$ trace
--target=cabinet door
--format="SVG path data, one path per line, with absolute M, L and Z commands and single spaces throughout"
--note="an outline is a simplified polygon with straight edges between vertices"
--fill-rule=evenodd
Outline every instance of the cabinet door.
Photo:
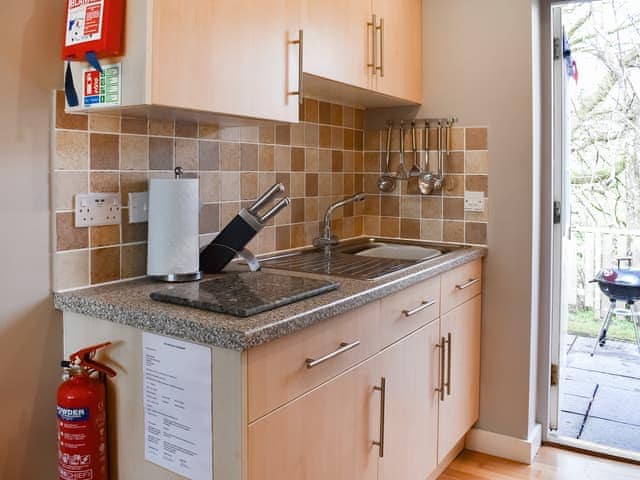
M 423 480 L 436 468 L 437 445 L 438 397 L 435 389 L 438 385 L 439 361 L 439 353 L 436 346 L 439 338 L 439 322 L 435 321 L 424 327 L 385 351 L 381 357 L 382 366 L 386 383 L 384 455 L 380 460 L 380 480 L 412 479 Z
M 289 479 L 312 480 L 375 480 L 377 475 L 377 461 L 378 449 L 371 444 L 378 436 L 380 393 L 373 389 L 380 381 L 377 356 L 283 407 L 249 425 L 248 430 L 248 480 L 276 480 Z
M 371 60 L 372 29 L 366 25 L 371 21 L 371 0 L 303 0 L 302 5 L 302 21 L 304 32 L 304 71 L 316 76 L 363 88 L 371 88 L 372 69 L 366 66 Z
M 376 89 L 385 94 L 419 103 L 421 103 L 423 86 L 422 75 L 423 62 L 422 51 L 422 0 L 373 0 L 373 10 L 377 17 L 378 27 L 378 52 L 377 65 L 383 69 L 377 71 Z
M 447 339 L 451 334 L 451 343 L 447 345 L 445 366 L 445 382 L 450 382 L 450 389 L 446 392 L 444 400 L 439 404 L 439 425 L 438 462 L 440 462 L 477 420 L 479 413 L 480 340 L 481 328 L 481 296 L 479 295 L 441 317 L 441 336 Z
M 298 121 L 298 97 L 287 92 L 297 90 L 298 46 L 289 43 L 298 38 L 299 20 L 299 6 L 295 0 L 192 0 L 185 2 L 170 0 L 153 0 L 152 5 L 151 67 L 150 71 L 151 103 L 188 109 L 283 121 Z

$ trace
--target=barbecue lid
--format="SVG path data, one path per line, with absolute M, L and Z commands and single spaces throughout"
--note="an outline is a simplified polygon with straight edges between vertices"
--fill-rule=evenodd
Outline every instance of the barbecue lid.
M 619 268 L 607 268 L 600 271 L 596 276 L 594 280 L 600 283 L 634 287 L 640 287 L 640 269 L 630 268 L 623 269 Z

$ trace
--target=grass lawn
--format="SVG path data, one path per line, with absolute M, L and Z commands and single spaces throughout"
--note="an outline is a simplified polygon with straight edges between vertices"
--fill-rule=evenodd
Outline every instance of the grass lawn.
M 570 311 L 568 321 L 568 333 L 574 335 L 596 337 L 601 326 L 602 319 L 595 316 L 593 310 L 586 310 Z M 630 317 L 617 316 L 611 323 L 609 330 L 607 334 L 607 338 L 626 341 L 635 341 L 634 328 Z

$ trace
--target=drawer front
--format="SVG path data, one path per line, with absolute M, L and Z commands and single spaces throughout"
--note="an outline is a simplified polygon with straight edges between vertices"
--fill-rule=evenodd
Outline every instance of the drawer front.
M 441 277 L 435 277 L 384 298 L 381 307 L 381 330 L 383 334 L 382 342 L 383 346 L 387 346 L 439 317 L 440 311 L 440 299 Z
M 457 268 L 442 275 L 442 279 L 441 302 L 442 302 L 441 313 L 443 314 L 462 304 L 480 293 L 482 289 L 482 261 L 479 259 L 470 263 Z
M 380 317 L 380 303 L 377 301 L 353 311 L 340 315 L 299 331 L 293 334 L 248 350 L 247 355 L 247 389 L 249 422 L 254 421 L 269 412 L 339 374 L 359 362 L 379 351 L 380 347 L 379 323 Z

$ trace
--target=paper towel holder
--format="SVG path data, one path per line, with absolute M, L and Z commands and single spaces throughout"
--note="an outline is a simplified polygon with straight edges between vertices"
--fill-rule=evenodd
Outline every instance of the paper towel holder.
M 201 280 L 203 276 L 203 272 L 201 271 L 190 273 L 179 273 L 160 275 L 152 275 L 151 278 L 155 280 L 171 283 L 180 283 L 196 281 Z M 174 170 L 175 179 L 182 179 L 184 176 L 184 172 L 183 168 L 178 166 Z

